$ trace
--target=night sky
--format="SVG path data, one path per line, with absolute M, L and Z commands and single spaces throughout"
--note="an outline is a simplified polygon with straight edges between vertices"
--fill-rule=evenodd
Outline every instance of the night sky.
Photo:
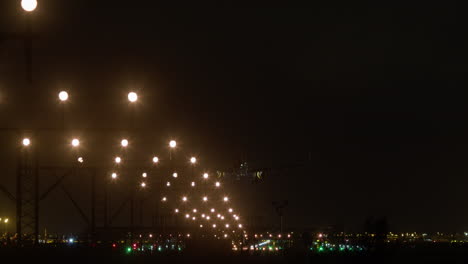
M 468 142 L 466 76 L 468 55 L 466 29 L 460 20 L 464 11 L 455 5 L 389 6 L 382 4 L 296 7 L 240 8 L 230 3 L 215 5 L 168 6 L 159 1 L 121 1 L 43 0 L 34 14 L 33 89 L 26 87 L 23 44 L 20 40 L 4 39 L 0 41 L 0 127 L 60 128 L 60 107 L 56 97 L 59 90 L 68 90 L 71 96 L 66 111 L 66 126 L 88 140 L 87 151 L 111 155 L 106 147 L 126 133 L 130 117 L 126 95 L 131 90 L 137 91 L 141 99 L 135 111 L 135 125 L 141 132 L 134 138 L 144 151 L 165 146 L 169 139 L 176 138 L 189 155 L 197 155 L 207 168 L 229 169 L 244 157 L 253 167 L 270 168 L 272 173 L 259 185 L 246 184 L 258 212 L 271 222 L 275 220 L 271 201 L 287 199 L 286 220 L 289 227 L 306 228 L 331 225 L 343 226 L 349 230 L 360 231 L 367 216 L 388 216 L 391 231 L 468 231 L 468 196 Z M 1 135 L 0 165 L 2 169 L 0 181 L 13 192 L 15 171 L 13 157 L 16 134 L 2 130 Z M 0 32 L 20 32 L 24 27 L 24 16 L 17 0 L 0 2 Z M 0 194 L 0 215 L 14 214 L 14 206 Z M 60 154 L 44 149 L 43 162 L 51 165 Z M 52 230 L 73 230 L 73 221 L 60 220 Z M 52 149 L 60 141 L 49 132 L 42 139 Z

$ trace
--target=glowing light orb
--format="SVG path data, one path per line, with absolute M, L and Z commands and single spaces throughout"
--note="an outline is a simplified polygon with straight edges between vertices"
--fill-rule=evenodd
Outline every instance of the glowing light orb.
M 191 157 L 190 161 L 192 164 L 196 163 L 197 159 L 195 157 Z
M 116 179 L 117 177 L 117 172 L 116 174 L 115 172 L 111 174 L 112 179 Z
M 171 148 L 175 148 L 176 146 L 177 145 L 175 140 L 171 140 L 169 144 L 169 145 Z
M 22 8 L 26 11 L 29 12 L 34 11 L 36 9 L 37 5 L 37 0 L 22 0 L 21 3 Z
M 129 93 L 128 94 L 128 100 L 133 103 L 134 102 L 136 102 L 138 98 L 137 94 L 135 92 L 131 92 Z
M 25 146 L 29 146 L 31 142 L 29 138 L 25 138 L 22 140 L 22 144 Z
M 129 143 L 130 142 L 126 139 L 122 139 L 121 142 L 121 146 L 123 147 L 127 147 Z
M 216 187 L 220 187 L 220 182 L 216 182 L 215 185 Z
M 203 176 L 204 179 L 208 179 L 208 175 L 209 177 L 208 173 L 204 173 Z
M 61 91 L 58 95 L 60 101 L 64 101 L 68 100 L 69 96 L 67 92 L 65 91 Z
M 142 188 L 146 187 L 146 183 L 144 182 L 142 182 L 141 185 L 141 187 L 144 187 Z
M 158 163 L 159 162 L 159 158 L 157 157 L 153 157 L 152 161 L 154 162 L 152 163 Z
M 76 139 L 71 140 L 73 141 L 71 142 L 73 147 L 75 147 L 79 146 L 80 142 L 79 140 L 75 138 Z
M 175 178 L 179 177 L 178 176 L 178 175 L 175 171 L 172 176 Z
M 121 161 L 122 161 L 120 157 L 115 157 L 115 162 L 117 163 L 121 163 Z

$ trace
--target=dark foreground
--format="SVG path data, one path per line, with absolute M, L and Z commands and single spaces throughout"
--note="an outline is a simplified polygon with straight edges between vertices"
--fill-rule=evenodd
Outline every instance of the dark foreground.
M 295 251 L 261 255 L 255 255 L 245 252 L 213 252 L 209 250 L 186 251 L 181 253 L 169 254 L 125 254 L 125 252 L 105 249 L 87 248 L 58 248 L 26 249 L 0 248 L 0 257 L 7 263 L 29 263 L 33 262 L 44 263 L 111 263 L 115 264 L 122 263 L 206 263 L 220 263 L 224 264 L 233 263 L 251 264 L 266 263 L 468 263 L 468 246 L 462 245 L 449 245 L 430 245 L 393 248 L 386 248 L 379 251 L 375 251 L 358 254 L 314 254 L 307 251 Z

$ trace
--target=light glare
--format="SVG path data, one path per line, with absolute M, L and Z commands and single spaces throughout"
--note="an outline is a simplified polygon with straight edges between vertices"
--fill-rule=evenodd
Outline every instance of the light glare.
M 21 3 L 22 8 L 26 11 L 29 12 L 34 11 L 36 9 L 37 5 L 37 0 L 22 0 Z

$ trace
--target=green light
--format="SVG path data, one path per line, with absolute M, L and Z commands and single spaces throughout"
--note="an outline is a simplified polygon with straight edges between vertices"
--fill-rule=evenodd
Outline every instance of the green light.
M 127 247 L 126 252 L 129 253 L 132 251 L 131 247 Z
M 320 253 L 321 252 L 325 249 L 321 246 L 319 248 Z

